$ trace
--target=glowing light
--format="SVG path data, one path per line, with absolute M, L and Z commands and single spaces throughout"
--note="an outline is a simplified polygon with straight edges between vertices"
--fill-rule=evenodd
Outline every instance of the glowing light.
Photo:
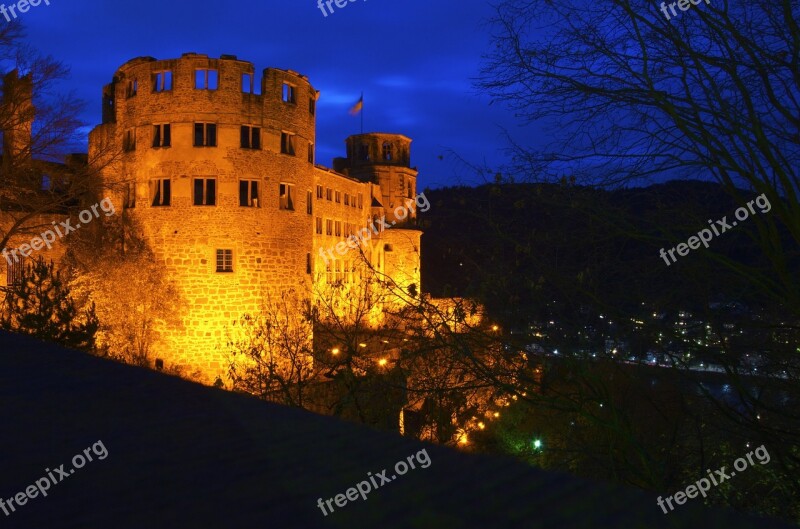
M 496 332 L 497 331 L 499 330 L 499 326 L 497 325 L 493 325 L 492 328 L 492 330 Z
M 384 358 L 378 361 L 378 364 L 381 366 L 386 366 L 388 362 L 388 360 Z
M 340 352 L 339 348 L 335 348 L 331 351 L 333 355 L 338 355 Z
M 498 418 L 500 415 L 500 413 L 498 412 L 494 412 L 493 416 L 496 418 Z
M 539 439 L 535 439 L 532 443 L 534 449 L 536 450 L 540 450 L 542 446 L 542 441 Z
M 359 347 L 364 348 L 368 347 L 367 346 L 367 344 L 365 343 L 359 343 Z
M 459 430 L 458 444 L 461 445 L 467 445 L 469 442 L 467 433 L 463 430 Z
M 478 425 L 479 429 L 484 430 L 485 428 L 485 424 L 483 422 L 479 422 Z

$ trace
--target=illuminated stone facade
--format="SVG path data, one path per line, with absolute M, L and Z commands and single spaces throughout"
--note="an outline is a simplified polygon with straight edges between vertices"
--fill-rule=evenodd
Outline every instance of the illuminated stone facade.
M 395 225 L 372 238 L 365 253 L 374 268 L 393 277 L 402 288 L 419 288 L 421 233 L 414 228 L 414 211 L 401 223 L 394 210 L 412 201 L 417 192 L 417 171 L 410 166 L 410 138 L 392 134 L 363 134 L 347 138 L 347 157 L 336 161 L 336 171 L 314 164 L 316 104 L 320 95 L 305 76 L 293 71 L 267 68 L 259 79 L 252 64 L 224 54 L 220 59 L 189 52 L 178 59 L 135 58 L 123 65 L 103 91 L 103 123 L 90 132 L 89 162 L 105 166 L 102 177 L 128 215 L 135 219 L 170 279 L 177 285 L 182 295 L 181 325 L 164 330 L 165 343 L 156 355 L 167 363 L 201 370 L 209 381 L 226 374 L 227 366 L 223 343 L 233 321 L 243 314 L 260 311 L 264 299 L 291 290 L 310 293 L 328 282 L 341 281 L 357 287 L 358 279 L 351 262 L 361 254 L 354 250 L 341 256 L 334 248 L 351 233 L 384 216 Z M 113 151 L 118 153 L 112 164 L 104 157 Z

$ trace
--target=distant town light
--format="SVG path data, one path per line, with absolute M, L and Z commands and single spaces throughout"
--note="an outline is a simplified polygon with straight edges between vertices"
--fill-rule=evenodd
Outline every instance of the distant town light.
M 368 347 L 367 346 L 367 344 L 365 343 L 359 343 L 359 347 L 364 348 Z
M 383 358 L 379 360 L 378 363 L 381 366 L 386 366 L 388 362 L 388 360 L 384 358 Z

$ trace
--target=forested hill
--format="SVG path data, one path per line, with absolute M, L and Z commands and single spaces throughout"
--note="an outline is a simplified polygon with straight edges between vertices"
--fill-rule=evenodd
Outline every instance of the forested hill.
M 659 255 L 660 248 L 671 249 L 725 215 L 730 223 L 739 204 L 713 183 L 683 180 L 640 188 L 610 191 L 551 184 L 488 184 L 477 188 L 457 187 L 426 191 L 432 208 L 420 215 L 423 231 L 423 289 L 437 296 L 467 295 L 479 298 L 497 315 L 526 320 L 550 300 L 574 308 L 596 303 L 622 308 L 647 303 L 661 306 L 703 304 L 714 299 L 755 301 L 761 297 L 740 278 L 712 259 L 709 251 L 700 246 L 668 266 Z M 748 265 L 764 267 L 767 261 L 751 237 L 758 225 L 753 217 L 769 217 L 773 212 L 764 213 L 754 204 L 755 214 L 709 242 L 710 249 Z M 751 201 L 755 194 L 743 191 L 741 196 Z

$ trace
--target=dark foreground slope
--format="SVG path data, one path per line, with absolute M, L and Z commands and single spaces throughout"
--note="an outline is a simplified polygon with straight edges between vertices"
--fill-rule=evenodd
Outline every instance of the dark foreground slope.
M 35 497 L 8 517 L 0 510 L 0 527 L 108 529 L 205 528 L 464 528 L 609 527 L 630 528 L 781 527 L 727 512 L 686 505 L 665 516 L 651 495 L 540 471 L 507 459 L 474 456 L 323 417 L 192 384 L 156 373 L 110 362 L 18 336 L 0 333 L 0 498 L 10 498 L 62 463 L 69 469 L 73 455 L 101 440 L 109 456 L 90 463 L 50 489 L 47 497 Z M 318 497 L 331 498 L 373 474 L 418 452 L 425 447 L 432 462 L 427 469 L 417 469 L 325 517 L 316 505 Z

